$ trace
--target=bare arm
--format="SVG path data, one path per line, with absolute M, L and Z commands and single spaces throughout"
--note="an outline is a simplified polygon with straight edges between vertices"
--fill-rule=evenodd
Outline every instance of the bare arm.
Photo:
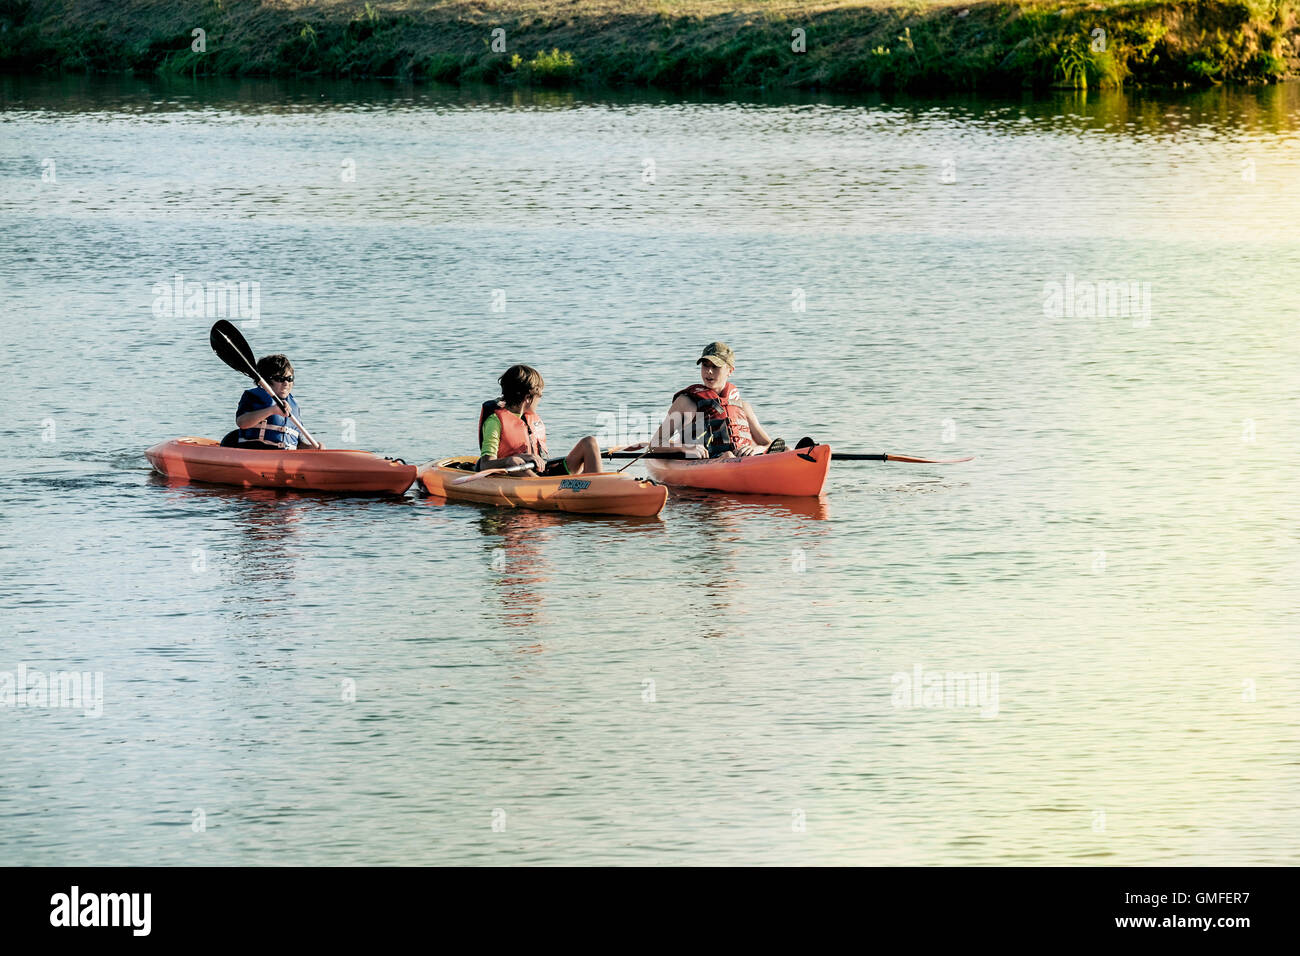
M 766 451 L 767 446 L 771 444 L 772 439 L 760 424 L 754 411 L 749 402 L 745 401 L 743 406 L 751 434 L 755 443 L 753 453 L 761 453 Z
M 675 434 L 681 432 L 684 444 L 685 435 L 682 427 L 684 422 L 695 414 L 695 403 L 686 395 L 675 398 L 663 421 L 652 435 L 649 441 L 649 447 L 658 447 L 670 443 Z
M 546 460 L 540 456 L 522 455 L 515 455 L 502 458 L 490 458 L 486 456 L 481 456 L 476 463 L 476 470 L 480 471 L 492 468 L 507 468 L 523 464 L 531 464 L 538 473 L 546 468 Z

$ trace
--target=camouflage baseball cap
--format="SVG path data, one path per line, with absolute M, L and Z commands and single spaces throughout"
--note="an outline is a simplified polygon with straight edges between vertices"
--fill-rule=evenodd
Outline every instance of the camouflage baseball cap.
M 704 348 L 703 352 L 696 364 L 700 364 L 707 361 L 718 367 L 727 366 L 734 368 L 735 364 L 734 354 L 731 348 L 722 342 L 712 342 Z

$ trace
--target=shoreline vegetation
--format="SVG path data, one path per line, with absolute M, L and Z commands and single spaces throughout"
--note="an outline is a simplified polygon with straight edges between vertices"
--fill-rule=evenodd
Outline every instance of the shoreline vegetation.
M 171 0 L 0 0 L 0 72 L 371 78 L 526 86 L 573 86 L 918 91 L 1207 86 L 1277 82 L 1300 74 L 1300 0 L 1200 0 L 1196 2 L 909 2 L 893 0 L 500 0 Z

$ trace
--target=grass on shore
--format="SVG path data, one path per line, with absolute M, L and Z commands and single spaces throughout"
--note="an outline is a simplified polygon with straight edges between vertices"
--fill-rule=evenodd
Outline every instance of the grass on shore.
M 529 85 L 586 84 L 680 88 L 733 86 L 845 90 L 1119 86 L 1129 83 L 1175 86 L 1274 81 L 1300 68 L 1300 0 L 1198 0 L 1194 2 L 985 2 L 969 4 L 830 0 L 812 5 L 783 0 L 581 0 L 400 0 L 391 4 L 341 0 L 178 0 L 0 0 L 0 71 L 61 71 L 402 78 Z

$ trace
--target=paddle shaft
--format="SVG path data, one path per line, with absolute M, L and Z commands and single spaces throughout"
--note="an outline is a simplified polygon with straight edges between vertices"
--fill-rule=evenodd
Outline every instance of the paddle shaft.
M 678 459 L 685 458 L 685 452 L 678 451 L 660 452 L 607 451 L 602 453 L 601 457 L 605 459 L 629 459 L 633 461 L 648 457 L 653 458 Z
M 876 461 L 885 462 L 892 461 L 908 463 L 947 464 L 960 463 L 973 460 L 973 457 L 955 459 L 939 460 L 922 458 L 913 456 L 893 455 L 885 453 L 876 454 L 864 453 L 850 453 L 832 452 L 832 461 Z M 796 451 L 819 444 L 816 440 L 810 437 L 803 437 L 795 447 Z
M 832 452 L 832 460 L 836 462 L 845 461 L 870 461 L 937 464 L 946 464 L 959 463 L 973 460 L 972 457 L 942 460 L 929 459 L 912 456 L 885 454 L 869 454 Z
M 226 334 L 220 329 L 216 329 L 216 334 L 220 335 L 231 347 L 232 351 L 239 355 L 244 364 L 248 366 L 248 374 L 255 379 L 259 386 L 269 394 L 289 419 L 293 421 L 303 435 L 314 445 L 320 445 L 301 422 L 293 413 L 287 402 L 279 398 L 264 379 L 260 375 L 255 365 L 250 364 L 244 354 Z
M 498 475 L 506 475 L 519 473 L 535 469 L 535 465 L 530 462 L 503 468 L 492 468 L 454 479 L 452 483 L 457 484 L 464 484 L 479 478 Z M 685 457 L 684 452 L 659 452 L 643 454 L 610 450 L 601 453 L 601 458 L 630 458 L 634 460 L 630 464 L 643 457 L 667 459 L 681 459 Z M 546 464 L 547 468 L 564 461 L 566 458 L 547 459 Z

